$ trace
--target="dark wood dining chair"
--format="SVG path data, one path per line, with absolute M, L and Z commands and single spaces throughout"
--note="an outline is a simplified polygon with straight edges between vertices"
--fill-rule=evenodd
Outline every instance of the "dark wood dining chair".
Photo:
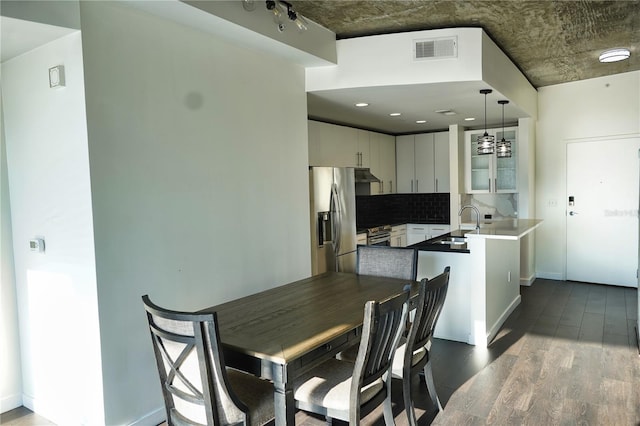
M 227 425 L 231 424 L 254 425 L 264 424 L 274 418 L 274 389 L 271 383 L 248 374 L 225 368 L 220 342 L 216 314 L 201 314 L 172 311 L 159 307 L 152 303 L 146 294 L 142 298 L 146 312 L 164 399 L 168 425 Z
M 424 278 L 420 283 L 418 298 L 416 302 L 416 312 L 410 327 L 406 342 L 400 345 L 396 352 L 392 368 L 392 376 L 403 380 L 403 396 L 406 412 L 410 425 L 417 425 L 417 423 L 411 390 L 412 378 L 423 370 L 428 392 L 434 405 L 441 411 L 442 406 L 437 395 L 433 379 L 432 367 L 430 354 L 431 342 L 436 324 L 445 301 L 449 281 L 450 267 L 447 266 L 441 274 L 430 280 Z
M 357 249 L 356 273 L 360 275 L 367 275 L 391 278 L 405 279 L 412 282 L 416 281 L 417 273 L 418 250 L 412 248 L 383 246 L 358 246 Z M 337 358 L 344 361 L 355 362 L 357 354 L 358 346 L 356 345 L 345 350 L 337 354 Z M 410 311 L 409 317 L 414 314 Z M 408 329 L 408 323 L 405 331 Z
M 297 408 L 325 416 L 329 425 L 332 419 L 348 421 L 351 426 L 359 425 L 361 418 L 383 403 L 384 422 L 388 425 L 395 425 L 391 402 L 391 371 L 392 359 L 403 332 L 406 321 L 408 306 L 408 291 L 382 302 L 369 301 L 365 304 L 362 336 L 355 364 L 335 359 L 328 360 L 304 374 L 293 382 L 294 396 Z
M 417 275 L 417 263 L 418 251 L 412 248 L 402 247 L 378 246 L 357 246 L 357 273 L 361 275 L 369 275 L 410 280 L 415 282 Z

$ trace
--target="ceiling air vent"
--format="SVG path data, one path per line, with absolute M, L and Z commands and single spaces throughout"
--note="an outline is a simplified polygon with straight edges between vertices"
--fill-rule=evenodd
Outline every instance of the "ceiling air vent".
M 414 55 L 414 60 L 421 60 L 439 58 L 453 58 L 457 57 L 457 37 L 451 37 L 447 38 L 427 39 L 414 40 L 414 47 L 413 51 Z

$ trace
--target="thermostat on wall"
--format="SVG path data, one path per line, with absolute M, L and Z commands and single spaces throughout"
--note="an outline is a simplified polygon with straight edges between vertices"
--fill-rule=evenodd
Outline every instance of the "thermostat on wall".
M 29 243 L 30 245 L 30 249 L 31 251 L 44 252 L 45 250 L 45 244 L 44 239 L 38 238 L 34 238 L 36 239 L 31 239 Z

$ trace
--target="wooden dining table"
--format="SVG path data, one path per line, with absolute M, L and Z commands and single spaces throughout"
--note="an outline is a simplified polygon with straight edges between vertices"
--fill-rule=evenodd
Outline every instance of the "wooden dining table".
M 383 301 L 404 291 L 407 284 L 411 284 L 411 295 L 416 295 L 418 287 L 417 283 L 405 280 L 334 272 L 327 272 L 202 310 L 202 312 L 217 312 L 220 334 L 226 365 L 272 381 L 274 385 L 275 425 L 295 425 L 295 402 L 293 392 L 293 381 L 300 375 L 360 341 L 360 334 L 363 321 L 365 303 L 370 300 Z

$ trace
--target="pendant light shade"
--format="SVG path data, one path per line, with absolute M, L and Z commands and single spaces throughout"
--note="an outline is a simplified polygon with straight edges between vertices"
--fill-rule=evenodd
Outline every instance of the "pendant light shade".
M 512 149 L 510 141 L 505 140 L 504 123 L 504 106 L 510 102 L 507 100 L 499 100 L 498 103 L 502 105 L 502 139 L 497 144 L 496 150 L 496 154 L 498 158 L 511 158 L 512 154 Z
M 484 89 L 479 92 L 485 95 L 484 117 L 485 123 L 485 131 L 483 135 L 478 137 L 476 142 L 477 144 L 477 152 L 479 155 L 492 154 L 494 153 L 495 145 L 495 138 L 493 135 L 489 135 L 487 131 L 486 118 L 486 95 L 493 92 L 491 89 Z

